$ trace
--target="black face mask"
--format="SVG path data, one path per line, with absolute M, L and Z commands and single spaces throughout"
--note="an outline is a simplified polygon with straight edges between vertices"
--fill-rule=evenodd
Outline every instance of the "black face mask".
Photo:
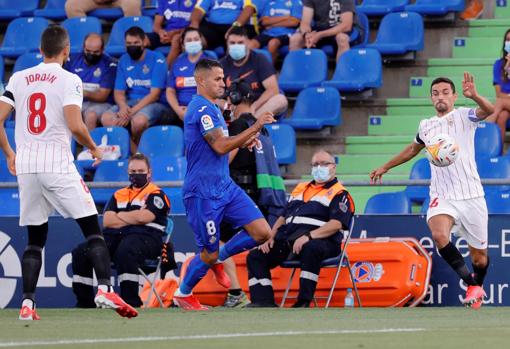
M 89 53 L 84 53 L 84 57 L 87 64 L 90 65 L 95 65 L 99 63 L 101 59 L 102 55 L 95 54 Z
M 146 173 L 131 173 L 133 174 L 129 174 L 129 180 L 133 186 L 133 187 L 138 188 L 140 188 L 146 185 L 148 181 L 148 174 Z
M 135 45 L 131 45 L 126 47 L 127 52 L 131 58 L 131 59 L 136 60 L 140 59 L 140 58 L 142 55 L 144 50 L 142 46 Z

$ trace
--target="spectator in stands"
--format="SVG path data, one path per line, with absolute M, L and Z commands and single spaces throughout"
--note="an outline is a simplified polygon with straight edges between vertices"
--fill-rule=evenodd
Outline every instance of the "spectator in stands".
M 481 0 L 466 0 L 465 10 L 460 14 L 460 18 L 464 20 L 473 20 L 478 18 L 482 15 L 484 7 L 483 1 Z
M 197 62 L 202 58 L 208 58 L 203 50 L 204 40 L 200 33 L 197 29 L 189 27 L 185 29 L 181 37 L 180 46 L 185 52 L 179 56 L 168 72 L 166 94 L 167 101 L 171 108 L 170 119 L 170 123 L 176 123 L 182 125 L 186 108 L 192 97 L 197 92 L 196 83 L 194 76 L 194 69 Z
M 269 112 L 278 115 L 286 111 L 288 104 L 286 97 L 280 92 L 275 69 L 263 54 L 255 52 L 248 47 L 249 38 L 245 27 L 234 27 L 230 31 L 227 37 L 227 46 L 228 54 L 220 60 L 223 67 L 227 89 L 235 79 L 242 79 L 250 84 L 255 99 L 252 105 L 252 114 L 258 117 L 264 113 Z
M 254 37 L 256 33 L 253 26 L 249 25 L 250 19 L 256 12 L 258 4 L 261 0 L 201 0 L 196 5 L 191 15 L 191 22 L 190 26 L 194 28 L 199 28 L 201 33 L 204 35 L 207 45 L 210 49 L 214 49 L 218 47 L 225 47 L 225 40 L 229 31 L 233 28 L 246 25 L 249 37 Z
M 265 29 L 260 34 L 250 41 L 250 48 L 255 49 L 266 47 L 271 54 L 275 63 L 278 56 L 278 51 L 280 47 L 289 45 L 289 37 L 295 32 L 295 28 L 299 26 L 302 12 L 302 4 L 301 0 L 276 0 L 272 1 L 267 1 L 259 12 L 260 18 L 259 23 Z
M 495 62 L 493 66 L 493 82 L 496 93 L 496 100 L 494 106 L 494 112 L 485 120 L 497 123 L 500 128 L 502 139 L 504 143 L 507 121 L 510 116 L 510 29 L 508 29 L 504 36 L 502 52 L 502 57 Z
M 329 1 L 319 0 L 303 0 L 303 9 L 301 23 L 296 33 L 291 36 L 289 50 L 297 50 L 305 47 L 308 48 L 321 47 L 327 45 L 331 45 L 337 48 L 336 58 L 337 62 L 341 54 L 350 48 L 350 35 L 355 29 L 358 33 L 357 38 L 353 43 L 354 45 L 363 42 L 363 38 L 364 32 L 359 22 L 355 12 L 355 0 L 333 0 Z M 312 22 L 316 23 L 312 29 Z
M 150 126 L 160 121 L 164 114 L 168 113 L 169 109 L 166 104 L 165 95 L 160 91 L 164 90 L 167 68 L 163 54 L 144 48 L 143 44 L 145 37 L 144 31 L 140 27 L 134 26 L 126 30 L 125 37 L 126 53 L 121 56 L 118 65 L 114 90 L 114 99 L 116 104 L 102 115 L 101 120 L 103 126 L 119 126 L 124 127 L 130 124 L 132 140 L 134 144 L 138 144 L 142 132 Z
M 124 16 L 141 16 L 141 0 L 67 0 L 65 4 L 65 8 L 66 14 L 68 18 L 77 17 L 85 17 L 87 13 L 93 10 L 97 9 L 112 8 L 119 7 L 123 10 Z
M 165 45 L 170 45 L 170 51 L 167 57 L 167 64 L 170 67 L 181 52 L 181 35 L 184 30 L 190 23 L 190 19 L 191 13 L 197 0 L 160 0 L 158 3 L 157 13 L 154 18 L 153 28 L 154 32 L 146 34 L 150 41 L 150 47 L 153 49 Z
M 86 125 L 89 130 L 96 128 L 100 117 L 106 111 L 111 108 L 111 93 L 113 89 L 117 64 L 113 58 L 104 53 L 104 42 L 101 36 L 95 33 L 91 33 L 85 37 L 83 51 L 82 53 L 72 54 L 64 66 L 65 69 L 78 75 L 83 82 L 83 92 L 84 100 L 82 108 L 82 114 Z
M 138 267 L 143 264 L 146 259 L 155 259 L 162 253 L 162 237 L 167 224 L 167 216 L 170 210 L 170 202 L 164 192 L 157 186 L 151 182 L 151 172 L 149 160 L 146 156 L 140 153 L 136 153 L 129 159 L 128 170 L 131 185 L 116 191 L 106 206 L 103 217 L 104 237 L 111 256 L 117 270 L 120 284 L 120 293 L 126 302 L 134 307 L 140 307 L 142 302 L 139 296 L 139 274 Z M 73 291 L 77 298 L 77 307 L 95 308 L 93 289 L 93 268 L 88 256 L 89 250 L 87 243 L 82 243 L 72 251 Z M 173 251 L 168 256 L 173 257 Z
M 286 200 L 284 187 L 272 142 L 267 130 L 263 129 L 259 137 L 260 147 L 255 151 L 251 151 L 246 148 L 235 149 L 229 153 L 229 165 L 230 175 L 235 183 L 239 185 L 258 206 L 271 227 L 281 215 L 286 205 Z M 258 120 L 250 113 L 253 100 L 253 92 L 248 84 L 242 80 L 231 84 L 227 91 L 227 100 L 233 107 L 233 111 L 228 114 L 227 122 L 230 136 L 235 136 L 242 133 Z M 224 269 L 232 282 L 224 304 L 225 307 L 242 307 L 248 304 L 249 300 L 241 289 L 238 279 L 234 260 L 230 258 L 224 261 Z M 220 240 L 224 244 L 233 237 L 239 230 L 227 223 L 222 221 L 220 228 Z
M 288 259 L 299 259 L 301 263 L 300 285 L 298 298 L 293 307 L 309 307 L 314 295 L 319 275 L 321 261 L 327 258 L 335 257 L 339 254 L 342 238 L 341 229 L 348 229 L 350 222 L 354 213 L 354 204 L 351 196 L 335 177 L 336 169 L 335 160 L 332 155 L 322 149 L 312 156 L 312 181 L 298 184 L 291 194 L 284 215 L 279 218 L 272 228 L 274 237 L 249 253 L 247 259 L 248 274 L 252 307 L 276 307 L 272 285 L 270 269 L 277 267 L 280 263 Z

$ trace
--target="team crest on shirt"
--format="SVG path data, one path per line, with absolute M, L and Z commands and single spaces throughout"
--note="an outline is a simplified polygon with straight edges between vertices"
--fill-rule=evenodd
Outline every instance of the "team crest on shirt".
M 145 74 L 148 74 L 150 70 L 148 66 L 145 64 L 144 64 L 142 68 L 142 72 Z
M 159 209 L 162 209 L 164 207 L 164 203 L 162 198 L 157 196 L 155 196 L 153 202 L 155 206 Z
M 93 72 L 93 76 L 97 78 L 101 76 L 102 72 L 100 68 L 99 67 Z
M 185 6 L 187 7 L 191 7 L 192 5 L 192 0 L 186 0 L 184 3 Z
M 285 6 L 290 8 L 291 6 L 292 8 L 292 0 L 291 2 L 290 0 L 286 2 L 285 5 Z
M 214 126 L 212 119 L 209 115 L 203 115 L 201 118 L 201 122 L 204 129 L 205 130 L 209 130 L 215 127 Z
M 76 94 L 80 96 L 82 95 L 82 89 L 81 84 L 77 84 L 75 88 Z

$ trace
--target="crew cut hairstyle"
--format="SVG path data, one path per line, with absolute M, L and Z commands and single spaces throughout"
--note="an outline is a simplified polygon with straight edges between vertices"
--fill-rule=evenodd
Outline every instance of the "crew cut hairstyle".
M 455 85 L 452 80 L 446 77 L 438 77 L 432 81 L 430 88 L 430 92 L 432 95 L 432 89 L 434 85 L 441 83 L 447 83 L 450 85 L 453 92 L 454 93 L 456 93 L 456 90 Z
M 243 26 L 232 26 L 228 34 L 227 38 L 227 40 L 230 35 L 235 35 L 242 36 L 248 38 L 248 33 L 247 29 Z
M 129 36 L 133 36 L 138 37 L 143 40 L 145 39 L 146 35 L 142 28 L 141 28 L 138 26 L 132 26 L 125 32 L 124 37 L 125 39 L 129 34 Z
M 129 163 L 134 160 L 138 160 L 145 161 L 146 165 L 147 165 L 148 169 L 152 169 L 151 168 L 150 162 L 147 156 L 142 153 L 138 152 L 134 154 L 128 159 L 128 163 Z
M 216 60 L 205 58 L 198 60 L 194 70 L 195 75 L 198 71 L 203 70 L 211 70 L 216 67 L 223 69 L 223 66 Z
M 41 50 L 44 56 L 48 58 L 52 58 L 57 56 L 61 53 L 64 48 L 70 44 L 69 37 L 66 29 L 58 25 L 51 25 L 42 32 L 41 38 Z

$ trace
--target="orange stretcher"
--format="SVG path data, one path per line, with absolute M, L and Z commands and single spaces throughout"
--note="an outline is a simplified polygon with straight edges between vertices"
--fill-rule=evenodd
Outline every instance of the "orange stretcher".
M 352 239 L 348 247 L 347 252 L 360 295 L 362 307 L 389 307 L 416 306 L 422 301 L 426 294 L 428 289 L 432 266 L 431 257 L 415 238 L 377 238 L 373 239 Z M 222 305 L 226 296 L 226 290 L 217 284 L 211 271 L 205 277 L 196 287 L 193 292 L 203 304 L 214 306 Z M 276 303 L 279 304 L 289 281 L 291 270 L 278 267 L 271 271 Z M 347 270 L 342 269 L 330 306 L 337 307 L 343 307 L 343 301 L 347 289 L 353 287 Z M 337 268 L 323 268 L 320 273 L 316 293 L 317 297 L 327 297 Z M 242 289 L 249 295 L 246 252 L 234 257 L 237 265 L 237 273 Z M 296 274 L 290 289 L 289 296 L 296 296 L 299 286 L 299 274 Z M 181 269 L 181 278 L 189 262 L 191 258 L 186 260 Z M 317 299 L 318 306 L 324 306 L 325 300 Z M 285 306 L 291 306 L 293 302 L 288 300 Z

